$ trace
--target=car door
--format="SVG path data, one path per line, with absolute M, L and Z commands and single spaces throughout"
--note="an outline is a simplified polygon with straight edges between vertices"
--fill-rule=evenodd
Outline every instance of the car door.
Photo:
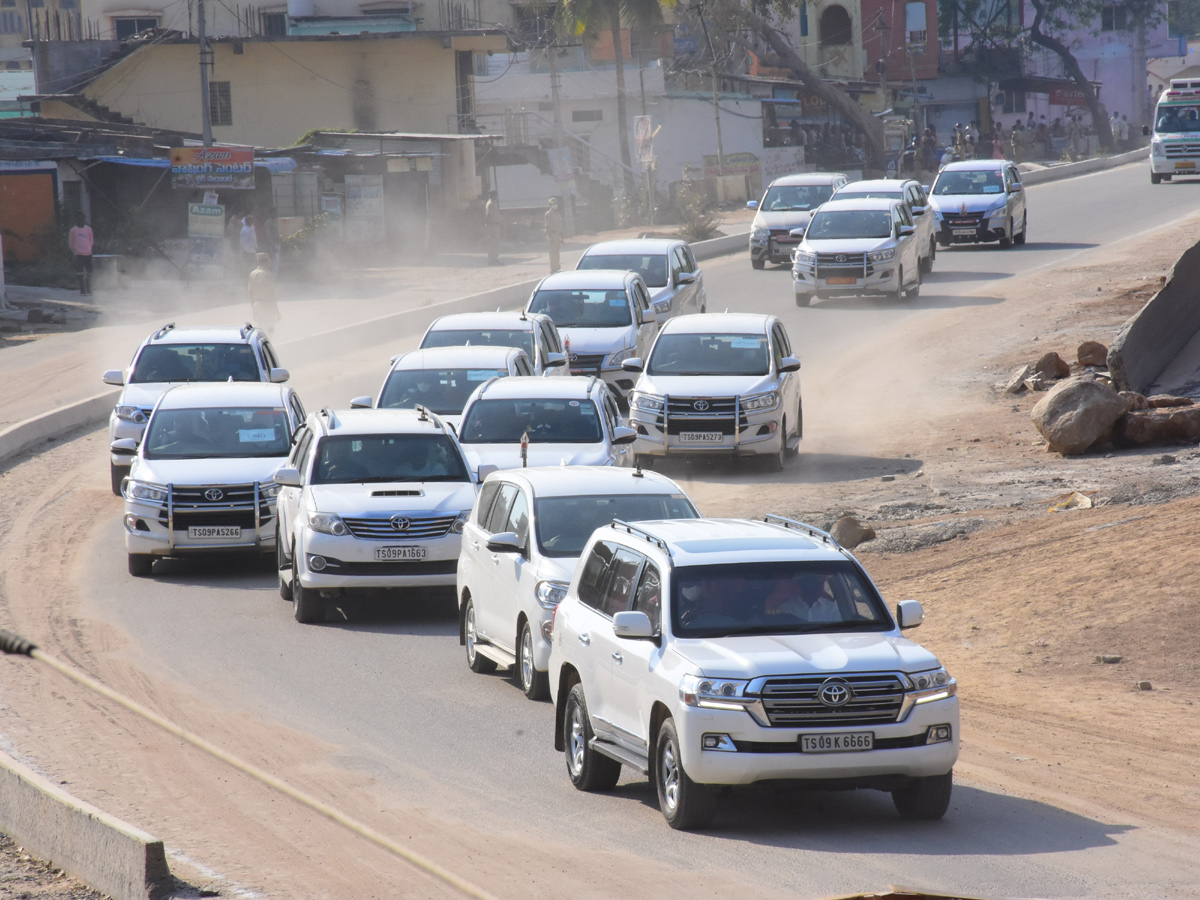
M 627 444 L 618 445 L 614 443 L 615 432 L 616 428 L 621 427 L 621 417 L 618 405 L 610 390 L 603 390 L 598 397 L 604 427 L 610 447 L 610 454 L 614 465 L 629 467 L 632 463 L 631 445 Z
M 634 599 L 641 571 L 647 560 L 644 556 L 628 548 L 617 546 L 610 564 L 598 612 L 603 620 L 591 631 L 591 648 L 596 657 L 599 672 L 597 682 L 599 690 L 596 699 L 587 698 L 593 721 L 602 724 L 610 737 L 635 747 L 638 743 L 637 732 L 626 727 L 636 716 L 636 711 L 622 709 L 628 701 L 626 694 L 628 687 L 623 671 L 620 687 L 616 681 L 616 670 L 624 665 L 627 642 L 617 638 L 613 631 L 612 618 L 616 613 L 629 610 Z M 643 741 L 640 749 L 646 749 Z
M 481 563 L 476 573 L 475 614 L 477 631 L 487 640 L 503 644 L 505 635 L 504 616 L 499 592 L 500 586 L 499 574 L 507 558 L 516 554 L 488 550 L 486 546 L 487 539 L 506 530 L 509 520 L 509 513 L 519 490 L 516 484 L 503 480 L 496 498 L 482 527 L 482 541 L 478 557 Z
M 918 186 L 914 183 L 907 185 L 905 194 L 910 213 L 913 217 L 918 239 L 919 256 L 924 256 L 928 254 L 933 239 L 932 218 L 924 206 L 924 199 Z M 917 210 L 923 210 L 918 214 Z
M 610 576 L 610 568 L 615 558 L 617 546 L 607 541 L 597 541 L 585 555 L 576 590 L 579 602 L 560 605 L 555 618 L 555 641 L 559 643 L 562 655 L 573 664 L 580 677 L 594 728 L 599 724 L 602 730 L 608 730 L 596 719 L 605 690 L 601 680 L 609 677 L 607 661 L 601 657 L 602 645 L 596 637 L 606 629 L 611 633 L 611 621 L 602 611 L 605 595 L 605 588 Z
M 527 599 L 533 596 L 536 585 L 536 567 L 531 561 L 530 500 L 523 488 L 518 486 L 502 531 L 516 533 L 520 551 L 495 554 L 499 558 L 494 568 L 492 583 L 493 595 L 488 604 L 495 608 L 495 626 L 489 637 L 492 642 L 515 655 L 517 643 L 517 618 Z
M 916 283 L 919 279 L 919 250 L 912 218 L 905 203 L 897 203 L 893 208 L 893 215 L 898 234 L 900 228 L 908 227 L 913 229 L 914 233 L 907 236 L 898 237 L 899 257 L 901 258 L 907 283 Z
M 1014 166 L 1006 166 L 1007 176 L 1005 180 L 1007 185 L 1009 209 L 1012 216 L 1013 228 L 1014 236 L 1021 231 L 1025 219 L 1026 207 L 1025 195 L 1020 179 L 1019 170 Z
M 630 294 L 631 310 L 636 329 L 634 356 L 644 359 L 653 341 L 658 329 L 657 319 L 658 313 L 653 314 L 654 321 L 642 318 L 644 314 L 651 313 L 652 307 L 648 289 L 639 277 L 630 281 Z M 643 320 L 638 325 L 639 319 Z
M 800 434 L 802 423 L 800 408 L 800 377 L 799 372 L 780 373 L 781 414 L 787 417 L 789 432 Z M 772 327 L 772 350 L 777 371 L 783 358 L 793 356 L 793 351 L 788 337 L 782 323 L 776 321 Z
M 687 271 L 695 276 L 692 284 L 687 307 L 677 307 L 680 313 L 686 312 L 695 313 L 703 312 L 706 308 L 706 299 L 703 274 L 689 245 L 683 244 L 680 248 L 685 260 Z
M 289 557 L 294 538 L 294 525 L 300 512 L 304 487 L 296 487 L 282 486 L 276 500 L 276 511 L 279 537 L 284 543 L 284 551 Z M 307 426 L 303 426 L 299 431 L 286 465 L 295 468 L 300 474 L 302 484 L 308 486 L 307 468 L 313 443 L 313 433 Z
M 482 579 L 490 577 L 490 560 L 486 556 L 486 540 L 489 534 L 486 530 L 486 525 L 494 503 L 504 482 L 501 478 L 493 478 L 483 484 L 473 511 L 464 526 L 457 575 L 457 583 L 459 591 L 459 603 L 462 603 L 463 592 L 469 592 L 472 597 L 486 593 L 488 587 Z M 477 632 L 479 627 L 477 611 L 476 616 Z
M 634 746 L 641 752 L 648 753 L 650 717 L 652 702 L 649 690 L 650 674 L 661 657 L 660 641 L 618 638 L 613 636 L 614 649 L 610 652 L 611 672 L 608 707 L 614 730 L 621 738 Z M 658 567 L 647 559 L 641 567 L 633 600 L 629 608 L 647 613 L 656 634 L 661 634 L 662 580 Z

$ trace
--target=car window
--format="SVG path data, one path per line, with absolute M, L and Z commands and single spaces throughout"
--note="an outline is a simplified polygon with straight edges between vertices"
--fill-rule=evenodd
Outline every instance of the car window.
M 619 612 L 630 610 L 638 574 L 645 558 L 630 550 L 620 547 L 616 552 L 613 560 L 609 567 L 609 575 L 605 585 L 600 611 L 610 617 Z
M 683 258 L 679 248 L 676 248 L 671 254 L 671 270 L 673 279 L 677 277 L 681 272 L 685 271 L 685 266 Z
M 581 602 L 594 609 L 599 609 L 603 598 L 603 589 L 609 566 L 614 556 L 614 546 L 607 542 L 597 542 L 588 557 L 580 577 L 578 592 Z
M 777 325 L 772 328 L 772 355 L 775 368 L 777 372 L 781 364 L 781 360 L 784 355 L 784 350 L 783 343 L 780 339 L 779 326 Z
M 164 344 L 146 346 L 136 361 L 130 379 L 130 383 L 243 381 L 260 382 L 260 370 L 254 349 L 248 344 Z
M 542 364 L 545 365 L 548 358 L 548 354 L 552 352 L 546 329 L 544 325 L 539 325 L 537 329 L 537 340 L 539 347 L 539 352 L 542 359 Z
M 650 620 L 654 634 L 661 630 L 661 580 L 657 567 L 651 563 L 647 563 L 642 573 L 634 602 L 633 609 L 645 613 Z
M 765 375 L 769 370 L 769 358 L 766 351 L 767 337 L 762 334 L 682 333 L 661 333 L 652 350 L 647 367 L 647 374 L 672 375 Z
M 518 546 L 524 549 L 528 546 L 529 522 L 529 505 L 524 493 L 518 490 L 512 504 L 507 522 L 503 530 L 517 533 Z
M 610 436 L 615 433 L 615 428 L 620 426 L 620 414 L 615 402 L 610 394 L 605 394 L 604 399 L 603 406 Z
M 777 342 L 779 343 L 783 356 L 792 356 L 792 350 L 790 341 L 782 324 L 777 323 L 774 327 Z
M 587 254 L 580 259 L 577 268 L 583 270 L 606 269 L 636 271 L 650 287 L 662 287 L 668 285 L 668 260 L 666 255 L 660 253 L 646 254 L 611 255 L 607 254 Z
M 484 528 L 489 533 L 497 533 L 502 532 L 507 524 L 509 510 L 515 497 L 519 492 L 517 486 L 509 482 L 504 482 L 500 489 L 499 495 L 493 505 Z
M 643 310 L 649 309 L 650 303 L 648 293 L 644 285 L 640 282 L 634 282 L 633 289 L 637 304 Z
M 286 458 L 291 448 L 291 429 L 287 413 L 283 408 L 196 408 L 164 409 L 160 407 L 152 415 L 143 444 L 143 451 L 145 459 L 165 459 L 281 457 Z
M 495 377 L 507 377 L 507 369 L 486 367 L 466 368 L 427 369 L 394 369 L 388 375 L 380 395 L 378 407 L 412 409 L 420 405 L 440 415 L 456 415 L 462 412 L 468 398 L 480 385 Z
M 910 226 L 913 225 L 913 220 L 910 212 L 908 206 L 903 204 L 897 207 L 900 218 L 901 224 Z
M 680 493 L 664 494 L 630 494 L 542 497 L 535 500 L 536 518 L 536 535 L 542 556 L 554 558 L 579 557 L 594 531 L 609 524 L 615 519 L 631 521 L 696 518 L 699 514 L 687 497 Z
M 531 359 L 534 355 L 534 335 L 529 329 L 434 329 L 429 331 L 422 340 L 420 349 L 439 347 L 468 345 L 473 346 L 496 346 L 513 347 L 524 350 Z
M 307 417 L 302 403 L 297 395 L 293 393 L 291 396 L 291 402 L 297 415 L 297 423 L 303 423 Z
M 494 501 L 503 482 L 497 479 L 485 483 L 481 489 L 480 496 L 476 509 L 475 522 L 479 527 L 484 528 Z
M 277 368 L 279 365 L 270 343 L 264 340 L 262 344 L 263 352 L 268 368 Z
M 298 446 L 299 451 L 296 457 L 295 467 L 300 474 L 302 478 L 307 478 L 307 472 L 312 449 L 315 442 L 314 436 L 311 431 L 306 429 L 302 447 Z
M 595 328 L 628 326 L 632 322 L 628 297 L 624 289 L 596 289 L 592 290 L 538 290 L 530 301 L 529 311 L 548 314 L 557 327 Z M 547 328 L 547 346 L 552 346 Z
M 317 445 L 312 484 L 462 482 L 471 481 L 467 465 L 453 439 L 446 435 L 380 433 L 351 435 L 337 434 L 324 437 Z
M 302 471 L 300 461 L 305 452 L 312 437 L 311 431 L 305 426 L 297 433 L 291 456 L 291 465 L 295 468 Z
M 531 366 L 527 357 L 522 356 L 517 359 L 515 367 L 518 375 L 530 376 L 534 374 Z
M 686 245 L 682 247 L 687 263 L 687 268 L 689 272 L 694 272 L 698 269 L 698 265 L 691 250 L 690 246 Z
M 530 443 L 597 443 L 603 439 L 597 407 L 591 400 L 578 400 L 562 398 L 531 398 L 527 399 L 481 399 L 474 402 L 465 413 L 460 430 L 460 439 L 464 444 L 485 443 L 519 443 L 523 434 L 528 433 Z

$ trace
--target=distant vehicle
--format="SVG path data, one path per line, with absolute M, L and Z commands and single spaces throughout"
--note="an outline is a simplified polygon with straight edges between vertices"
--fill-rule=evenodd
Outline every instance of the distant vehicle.
M 622 404 L 633 384 L 633 377 L 620 367 L 625 359 L 645 355 L 657 332 L 657 314 L 651 309 L 649 292 L 640 275 L 632 271 L 587 269 L 555 273 L 543 279 L 532 293 L 525 311 L 549 315 L 554 322 L 568 352 L 571 375 L 593 375 L 602 377 Z
M 913 219 L 906 203 L 895 199 L 839 199 L 835 197 L 817 212 L 795 253 L 792 272 L 796 306 L 805 307 L 816 297 L 881 294 L 897 299 L 918 297 L 921 285 L 920 247 Z
M 922 185 L 915 180 L 879 179 L 849 183 L 838 189 L 832 199 L 895 199 L 904 202 L 913 220 L 916 231 L 916 242 L 920 252 L 921 271 L 927 274 L 932 271 L 937 249 L 935 218 L 934 213 L 929 208 L 929 200 Z
M 131 461 L 130 473 L 123 486 L 125 512 L 123 520 L 129 573 L 137 578 L 151 575 L 155 558 L 231 552 L 274 553 L 276 532 L 276 500 L 281 486 L 271 476 L 290 453 L 292 434 L 304 420 L 304 409 L 294 391 L 282 384 L 224 383 L 175 385 L 164 392 L 152 412 L 140 445 L 130 437 L 112 442 L 112 452 Z
M 452 346 L 496 346 L 513 347 L 523 350 L 530 361 L 535 375 L 568 375 L 565 349 L 552 320 L 545 315 L 529 315 L 522 311 L 498 311 L 492 312 L 452 314 L 438 318 L 429 326 L 420 344 L 421 349 Z
M 459 438 L 473 469 L 491 466 L 501 469 L 548 465 L 632 465 L 632 454 L 627 451 L 635 436 L 633 430 L 622 425 L 617 402 L 603 381 L 595 377 L 543 378 L 514 377 L 489 381 L 474 392 L 464 409 Z M 528 446 L 522 450 L 522 437 L 528 436 Z
M 565 594 L 580 553 L 595 529 L 619 520 L 698 518 L 695 506 L 676 483 L 661 475 L 607 467 L 555 467 L 511 469 L 489 475 L 464 529 L 457 579 L 460 616 L 460 643 L 465 645 L 468 666 L 475 672 L 492 671 L 497 665 L 513 668 L 513 680 L 530 699 L 543 699 L 548 693 L 546 674 L 550 649 L 549 638 L 555 607 Z
M 775 316 L 721 313 L 678 317 L 665 324 L 646 359 L 632 358 L 623 364 L 627 370 L 640 373 L 630 397 L 630 425 L 637 431 L 636 460 L 648 467 L 657 457 L 716 455 L 762 458 L 774 471 L 781 470 L 787 458 L 797 452 L 803 431 L 799 361 L 795 358 L 783 324 Z
M 706 311 L 706 295 L 702 272 L 688 243 L 683 240 L 645 238 L 600 242 L 589 247 L 577 262 L 577 269 L 616 269 L 633 271 L 640 275 L 650 291 L 652 305 L 661 322 L 677 315 Z
M 1017 165 L 1006 160 L 970 160 L 949 163 L 940 170 L 930 190 L 930 200 L 935 213 L 939 244 L 943 246 L 959 243 L 975 243 L 998 242 L 1002 248 L 1025 244 L 1027 235 L 1027 211 L 1025 194 Z
M 1152 135 L 1150 161 L 1152 185 L 1180 176 L 1192 176 L 1200 174 L 1200 79 L 1171 79 L 1170 87 L 1160 94 L 1155 110 L 1153 127 L 1144 131 Z
M 465 402 L 475 389 L 493 377 L 524 376 L 534 375 L 529 358 L 522 349 L 503 346 L 450 346 L 416 350 L 393 357 L 391 366 L 377 397 L 361 396 L 351 400 L 351 408 L 381 408 L 414 409 L 419 405 L 436 414 L 453 427 L 457 428 Z
M 746 206 L 757 211 L 752 223 L 749 240 L 750 257 L 753 268 L 762 270 L 768 261 L 777 264 L 790 263 L 793 251 L 802 238 L 793 232 L 807 227 L 813 212 L 822 204 L 830 199 L 834 192 L 848 182 L 848 177 L 840 173 L 810 173 L 784 176 L 771 182 L 760 201 L 749 201 Z
M 128 369 L 105 371 L 102 377 L 105 384 L 124 387 L 110 418 L 110 442 L 122 439 L 141 441 L 151 410 L 170 385 L 179 383 L 241 381 L 281 383 L 289 379 L 289 371 L 280 367 L 265 332 L 247 323 L 241 326 L 219 326 L 177 327 L 172 323 L 155 331 L 139 346 Z M 111 490 L 116 495 L 121 496 L 121 483 L 129 471 L 129 456 L 113 453 L 110 457 Z
M 860 563 L 823 531 L 775 515 L 763 521 L 708 519 L 611 523 L 592 534 L 554 616 L 548 674 L 555 708 L 555 749 L 565 752 L 567 775 L 580 792 L 615 788 L 623 766 L 650 777 L 668 825 L 681 830 L 705 827 L 716 811 L 722 786 L 785 781 L 816 790 L 864 788 L 888 791 L 900 816 L 917 820 L 942 818 L 949 805 L 960 739 L 957 683 L 933 654 L 903 635 L 924 620 L 918 601 L 900 601 L 894 617 Z
M 281 596 L 293 602 L 295 619 L 304 624 L 323 620 L 329 600 L 351 591 L 454 585 L 462 529 L 476 496 L 476 481 L 450 428 L 436 415 L 422 409 L 324 410 L 309 416 L 285 465 L 273 477 L 280 486 L 277 552 Z

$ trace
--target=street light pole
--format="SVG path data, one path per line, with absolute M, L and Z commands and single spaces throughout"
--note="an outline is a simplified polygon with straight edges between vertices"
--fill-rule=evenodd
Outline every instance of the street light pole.
M 547 47 L 553 116 L 553 145 L 558 151 L 566 146 L 560 91 L 560 78 L 557 66 L 557 58 L 558 48 L 556 35 L 552 33 L 551 42 Z M 575 231 L 574 222 L 574 197 L 568 193 L 564 200 L 563 206 L 564 228 L 566 236 L 573 236 Z
M 209 68 L 211 64 L 211 52 L 208 47 L 206 31 L 204 0 L 197 0 L 198 31 L 202 111 L 202 142 L 204 147 L 211 147 L 213 142 L 212 136 L 209 76 Z

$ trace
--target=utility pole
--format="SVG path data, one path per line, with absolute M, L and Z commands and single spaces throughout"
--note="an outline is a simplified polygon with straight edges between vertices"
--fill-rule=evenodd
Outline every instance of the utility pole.
M 701 2 L 697 7 L 699 17 L 712 58 L 711 75 L 712 101 L 714 112 L 717 144 L 718 174 L 722 177 L 725 173 L 722 134 L 719 102 L 718 79 L 718 63 L 713 43 L 703 15 L 703 6 Z
M 210 100 L 209 71 L 212 61 L 212 53 L 209 49 L 207 39 L 206 30 L 204 0 L 197 0 L 198 31 L 202 112 L 202 142 L 204 147 L 212 147 L 212 134 Z
M 552 33 L 552 39 L 547 49 L 553 112 L 553 146 L 561 151 L 566 145 L 560 94 L 560 77 L 557 66 L 557 38 Z M 574 198 L 569 193 L 565 199 L 563 212 L 565 236 L 574 236 Z

